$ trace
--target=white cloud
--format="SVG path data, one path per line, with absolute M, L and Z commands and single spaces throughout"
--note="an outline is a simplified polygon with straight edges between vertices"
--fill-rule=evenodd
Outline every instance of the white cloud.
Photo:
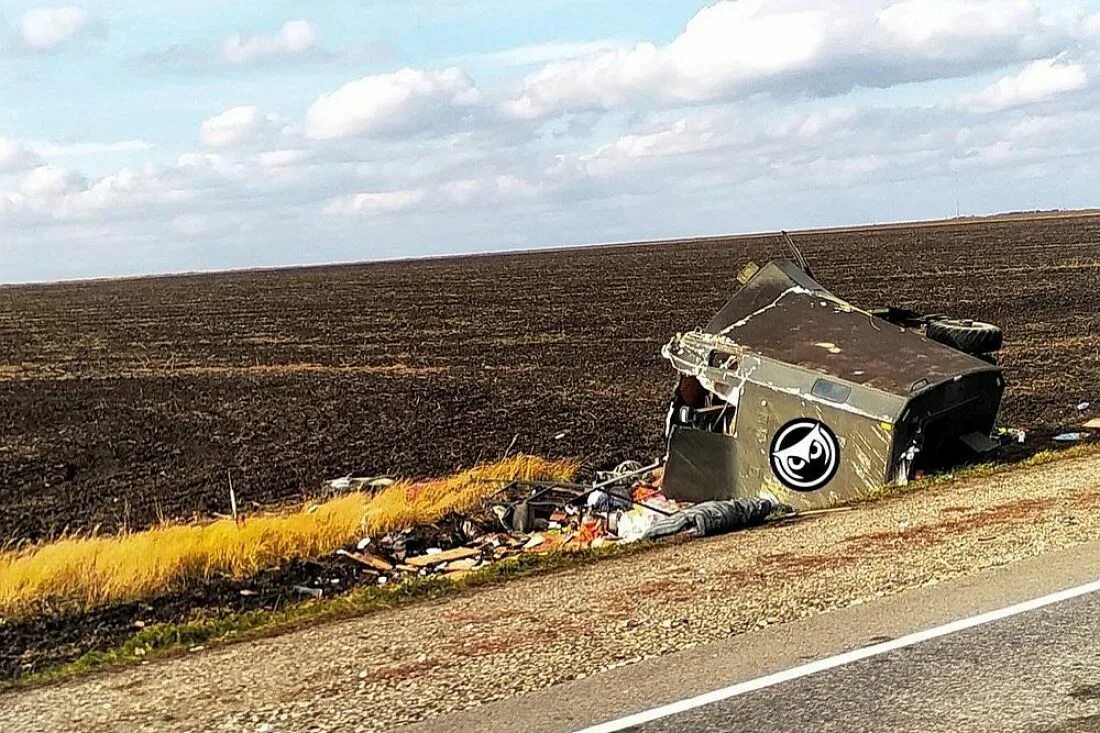
M 461 64 L 479 63 L 494 67 L 520 67 L 585 57 L 601 52 L 621 48 L 628 44 L 616 39 L 607 39 L 590 42 L 573 42 L 565 41 L 534 44 L 496 51 L 457 57 L 454 61 Z
M 156 170 L 149 167 L 125 168 L 66 196 L 62 204 L 52 213 L 61 218 L 70 218 L 90 215 L 100 211 L 115 209 L 130 204 L 150 204 L 173 198 L 186 198 L 189 194 L 183 191 L 173 190 Z
M 1100 37 L 1100 11 L 1086 16 L 1080 21 L 1083 28 L 1084 35 L 1098 37 Z
M 834 135 L 858 119 L 859 111 L 857 107 L 849 105 L 832 105 L 821 109 L 817 109 L 807 112 L 791 115 L 781 122 L 775 131 L 780 136 L 793 136 L 806 139 L 817 139 L 824 135 Z
M 90 141 L 66 143 L 52 141 L 32 142 L 31 146 L 38 155 L 49 158 L 66 157 L 79 157 L 120 153 L 136 153 L 149 151 L 156 147 L 154 143 L 136 139 L 107 142 L 90 142 Z
M 211 147 L 228 147 L 237 146 L 256 140 L 259 135 L 273 125 L 275 121 L 273 117 L 263 115 L 256 106 L 238 106 L 225 111 L 204 121 L 200 130 L 200 141 L 205 145 Z
M 353 194 L 332 199 L 325 205 L 324 212 L 331 215 L 349 216 L 394 213 L 409 209 L 419 204 L 425 200 L 425 191 L 418 189 L 393 190 L 391 191 Z
M 968 52 L 957 44 L 978 39 L 986 40 L 997 38 L 1011 41 L 1017 38 L 1022 30 L 1033 28 L 1040 22 L 1039 10 L 1032 2 L 1016 0 L 973 0 L 964 3 L 957 0 L 905 0 L 885 6 L 878 13 L 878 25 L 900 46 L 924 55 L 952 55 Z
M 222 155 L 215 153 L 206 153 L 189 152 L 180 155 L 177 159 L 176 164 L 178 168 L 193 171 L 216 171 L 223 170 L 227 164 L 226 160 Z
M 462 179 L 445 183 L 441 188 L 444 195 L 453 202 L 461 204 L 468 204 L 473 202 L 484 195 L 484 186 L 481 181 L 474 179 Z
M 25 215 L 30 223 L 77 220 L 92 221 L 106 212 L 110 212 L 113 220 L 129 209 L 145 219 L 155 215 L 149 207 L 170 204 L 177 206 L 194 200 L 200 191 L 214 189 L 231 181 L 225 170 L 233 168 L 223 165 L 219 156 L 195 154 L 181 156 L 177 164 L 159 169 L 151 165 L 123 168 L 112 174 L 90 181 L 79 175 L 57 166 L 47 165 L 36 168 L 24 177 L 17 192 L 0 192 L 0 211 Z
M 539 191 L 539 185 L 535 182 L 509 174 L 495 176 L 494 182 L 497 190 L 502 196 L 519 198 L 535 196 Z
M 34 167 L 42 162 L 40 156 L 34 151 L 25 145 L 0 137 L 0 173 L 19 171 Z
M 438 183 L 402 189 L 337 196 L 327 201 L 323 209 L 325 213 L 335 216 L 367 216 L 409 211 L 429 205 L 434 213 L 445 211 L 463 210 L 467 207 L 478 208 L 532 198 L 539 193 L 540 187 L 538 183 L 510 174 L 502 174 L 477 177 L 456 178 Z
M 236 64 L 247 64 L 272 59 L 287 58 L 305 55 L 314 49 L 317 38 L 317 32 L 311 24 L 303 20 L 293 20 L 284 24 L 278 34 L 246 36 L 234 35 L 225 40 L 222 46 L 222 56 L 226 61 Z
M 819 96 L 844 92 L 859 86 L 888 87 L 903 82 L 962 76 L 1051 52 L 1058 43 L 1083 30 L 1056 24 L 1045 17 L 1034 0 L 840 0 L 826 4 L 811 0 L 726 0 L 700 10 L 673 41 L 663 46 L 643 42 L 630 49 L 598 53 L 586 58 L 550 64 L 525 80 L 522 92 L 502 105 L 504 114 L 518 119 L 537 119 L 572 110 L 608 109 L 629 104 L 689 104 L 727 100 L 759 92 L 806 93 Z
M 512 199 L 528 198 L 537 195 L 539 191 L 538 184 L 511 174 L 504 174 L 486 178 L 467 178 L 450 181 L 438 186 L 438 198 L 443 201 L 461 206 L 494 204 Z
M 25 205 L 25 198 L 22 194 L 15 192 L 4 192 L 0 191 L 0 215 L 7 215 L 22 210 Z
M 212 183 L 218 185 L 233 181 L 240 183 L 248 182 L 249 172 L 245 164 L 233 157 L 216 153 L 207 153 L 189 152 L 179 156 L 174 167 L 168 169 L 158 176 L 162 178 L 181 178 L 189 185 L 204 187 Z
M 27 10 L 22 16 L 20 26 L 20 36 L 25 46 L 34 50 L 44 51 L 54 49 L 73 39 L 88 26 L 89 20 L 84 11 L 74 5 L 64 7 L 44 7 Z
M 208 216 L 201 214 L 183 214 L 176 217 L 172 220 L 172 226 L 181 233 L 187 236 L 200 236 L 208 233 L 211 227 L 210 220 Z
M 1032 61 L 1017 74 L 1004 77 L 975 94 L 962 96 L 956 102 L 961 105 L 985 111 L 995 111 L 1034 103 L 1049 99 L 1060 94 L 1085 88 L 1088 83 L 1088 74 L 1081 64 L 1060 61 L 1057 57 Z
M 691 154 L 712 148 L 717 134 L 709 126 L 696 124 L 687 118 L 680 118 L 671 128 L 655 132 L 623 135 L 614 143 L 604 150 L 613 150 L 627 157 L 632 158 Z
M 38 167 L 26 175 L 20 184 L 20 193 L 29 198 L 59 196 L 72 190 L 79 185 L 79 178 L 68 171 L 56 166 L 47 165 Z
M 385 135 L 418 132 L 433 126 L 446 125 L 466 114 L 481 101 L 481 95 L 471 79 L 459 69 L 452 67 L 439 72 L 430 72 L 407 68 L 388 74 L 370 76 L 348 83 L 328 94 L 321 95 L 310 107 L 306 116 L 306 135 L 314 139 L 328 139 L 355 136 Z
M 261 152 L 257 156 L 257 160 L 261 166 L 268 170 L 275 171 L 290 169 L 308 161 L 312 155 L 311 151 L 297 148 L 279 149 Z

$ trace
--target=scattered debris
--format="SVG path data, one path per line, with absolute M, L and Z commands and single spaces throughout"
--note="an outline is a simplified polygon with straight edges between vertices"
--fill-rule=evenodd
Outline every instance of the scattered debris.
M 369 477 L 352 477 L 351 475 L 323 482 L 322 488 L 330 493 L 347 492 L 378 491 L 395 483 L 395 479 L 389 476 Z
M 1010 428 L 1002 427 L 997 429 L 996 436 L 1005 442 L 1014 442 L 1020 444 L 1024 444 L 1027 438 L 1027 434 L 1025 430 L 1017 428 Z
M 323 596 L 323 590 L 318 588 L 313 588 L 296 584 L 293 589 L 300 594 L 314 598 L 319 598 Z
M 1063 443 L 1078 442 L 1088 437 L 1088 433 L 1078 432 L 1064 432 L 1053 437 L 1052 441 Z
M 620 495 L 600 490 L 595 490 L 589 495 L 586 503 L 589 509 L 605 512 L 617 509 L 622 510 L 626 510 L 630 509 L 633 503 L 631 499 Z
M 401 562 L 405 560 L 407 556 L 407 547 L 406 538 L 404 533 L 391 533 L 384 536 L 378 543 L 380 548 L 389 552 L 397 562 Z M 364 540 L 369 543 L 369 537 Z
M 1093 418 L 1084 423 L 1083 428 L 1089 430 L 1100 430 L 1100 418 Z
M 619 516 L 617 520 L 617 533 L 620 540 L 625 543 L 635 542 L 644 539 L 648 531 L 657 523 L 666 517 L 642 506 L 638 506 Z
M 682 532 L 699 537 L 733 531 L 763 522 L 781 505 L 774 495 L 695 504 L 671 499 L 663 492 L 664 466 L 661 460 L 645 465 L 627 460 L 609 471 L 597 471 L 591 483 L 505 480 L 483 505 L 462 515 L 454 515 L 430 525 L 412 527 L 377 538 L 364 537 L 354 547 L 340 550 L 335 554 L 361 566 L 362 573 L 378 584 L 399 583 L 413 578 L 438 577 L 457 580 L 482 567 L 520 554 L 580 550 L 663 538 Z M 295 591 L 318 598 L 322 590 L 296 585 Z
M 231 507 L 231 514 L 235 523 L 240 524 L 241 520 L 238 511 L 238 504 L 232 480 L 232 470 L 227 470 L 230 503 Z
M 1086 411 L 1091 407 L 1091 403 L 1087 401 L 1082 401 L 1076 405 L 1077 411 L 1082 412 Z
M 657 522 L 676 516 L 691 505 L 671 500 L 662 493 L 663 466 L 660 460 L 647 465 L 628 460 L 608 471 L 597 472 L 593 484 L 546 481 L 503 481 L 484 506 L 463 515 L 455 515 L 431 525 L 413 527 L 378 538 L 364 537 L 352 548 L 339 549 L 336 554 L 362 567 L 362 571 L 381 584 L 412 578 L 438 575 L 454 579 L 493 562 L 528 552 L 569 551 L 640 541 Z M 321 590 L 296 586 L 298 592 L 316 597 Z M 694 527 L 700 520 L 689 514 L 686 521 Z M 699 534 L 713 533 L 716 529 L 707 524 Z

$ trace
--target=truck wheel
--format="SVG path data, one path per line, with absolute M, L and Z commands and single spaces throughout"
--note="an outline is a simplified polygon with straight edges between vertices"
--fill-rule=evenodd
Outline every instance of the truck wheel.
M 1000 328 L 992 324 L 966 319 L 944 319 L 930 320 L 926 327 L 926 335 L 929 339 L 972 355 L 988 354 L 999 350 L 1003 343 L 1003 334 Z

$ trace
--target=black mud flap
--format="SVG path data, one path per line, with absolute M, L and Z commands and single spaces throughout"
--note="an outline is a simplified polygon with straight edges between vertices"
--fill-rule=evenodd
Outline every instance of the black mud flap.
M 674 500 L 694 503 L 733 497 L 736 481 L 735 439 L 720 433 L 675 427 L 669 440 L 669 456 L 664 476 L 663 489 L 666 496 Z
M 998 448 L 999 444 L 990 437 L 979 432 L 973 432 L 960 436 L 959 440 L 965 444 L 972 451 L 977 454 L 984 454 L 992 452 Z

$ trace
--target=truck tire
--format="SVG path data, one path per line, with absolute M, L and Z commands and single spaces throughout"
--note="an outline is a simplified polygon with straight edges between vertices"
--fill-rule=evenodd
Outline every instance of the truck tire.
M 926 327 L 926 335 L 929 339 L 972 355 L 990 354 L 999 350 L 1003 343 L 1003 334 L 1000 328 L 992 324 L 966 319 L 944 319 L 930 320 Z

